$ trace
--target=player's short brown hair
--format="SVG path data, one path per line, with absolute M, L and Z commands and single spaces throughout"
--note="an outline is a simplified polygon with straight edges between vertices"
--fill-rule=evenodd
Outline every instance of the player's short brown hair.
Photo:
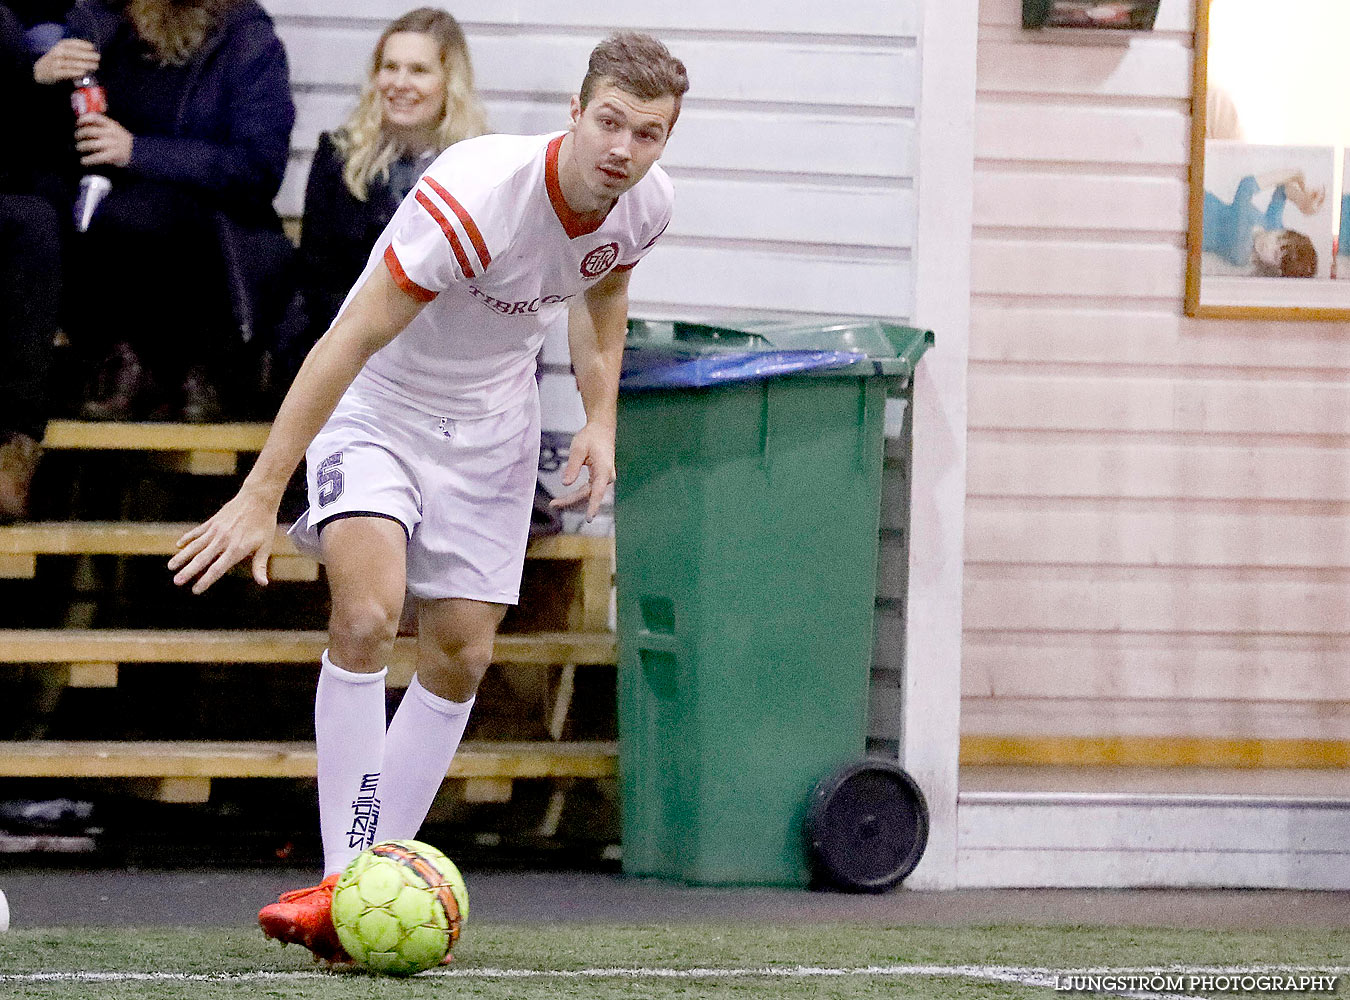
M 1313 277 L 1317 272 L 1318 256 L 1314 245 L 1309 237 L 1296 231 L 1288 230 L 1282 235 L 1280 250 L 1280 275 L 1287 277 Z
M 591 53 L 587 72 L 582 82 L 579 94 L 580 107 L 583 111 L 601 80 L 608 80 L 620 89 L 643 100 L 654 100 L 670 94 L 675 100 L 674 111 L 668 130 L 672 129 L 680 111 L 683 96 L 689 88 L 687 73 L 683 62 L 673 56 L 662 42 L 650 35 L 627 31 L 613 34 L 596 46 Z

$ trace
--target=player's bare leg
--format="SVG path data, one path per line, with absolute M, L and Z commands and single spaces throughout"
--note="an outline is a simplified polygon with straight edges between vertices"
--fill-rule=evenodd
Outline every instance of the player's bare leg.
M 321 533 L 322 557 L 332 599 L 329 626 L 329 658 L 350 672 L 373 673 L 384 669 L 392 651 L 405 596 L 407 539 L 402 523 L 385 517 L 357 516 L 338 519 L 324 526 Z
M 419 604 L 418 670 L 388 729 L 381 793 L 380 840 L 415 838 L 445 777 L 464 733 L 478 685 L 492 660 L 494 639 L 507 606 L 464 599 L 423 600 Z
M 491 661 L 496 633 L 507 610 L 507 605 L 456 598 L 419 602 L 419 643 L 417 651 L 417 669 L 422 682 L 428 691 L 448 700 L 462 702 L 473 697 Z
M 402 525 L 385 517 L 361 516 L 339 519 L 324 527 L 320 537 L 332 601 L 329 642 L 316 695 L 315 720 L 321 830 L 325 855 L 325 879 L 317 886 L 288 893 L 259 913 L 259 922 L 266 936 L 308 947 L 317 958 L 332 962 L 351 961 L 338 940 L 331 918 L 332 888 L 349 860 L 374 841 L 380 805 L 379 788 L 384 752 L 385 723 L 384 676 L 397 631 L 405 589 L 406 537 Z

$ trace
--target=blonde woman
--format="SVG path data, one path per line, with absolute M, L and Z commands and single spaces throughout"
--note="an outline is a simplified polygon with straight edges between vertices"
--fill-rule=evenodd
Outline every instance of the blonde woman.
M 329 326 L 347 293 L 363 269 L 371 249 L 400 202 L 439 153 L 457 141 L 487 132 L 485 114 L 474 89 L 473 72 L 464 34 L 452 14 L 436 8 L 418 8 L 396 19 L 383 31 L 375 47 L 358 104 L 345 123 L 333 133 L 322 133 L 308 179 L 302 224 L 300 279 L 306 307 L 307 329 L 296 362 Z

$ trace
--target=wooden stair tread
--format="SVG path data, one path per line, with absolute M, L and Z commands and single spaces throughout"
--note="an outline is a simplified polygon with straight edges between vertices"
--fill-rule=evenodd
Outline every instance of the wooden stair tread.
M 0 777 L 185 778 L 225 778 L 242 777 L 309 778 L 315 775 L 316 755 L 311 742 L 58 741 L 0 741 Z M 617 774 L 617 743 L 603 741 L 566 743 L 487 741 L 468 741 L 461 746 L 447 774 L 452 778 L 606 778 Z
M 194 525 L 188 522 L 147 522 L 107 521 L 73 522 L 52 521 L 24 523 L 0 527 L 0 554 L 81 554 L 168 555 L 176 551 L 175 542 Z M 612 559 L 613 538 L 606 537 L 560 534 L 533 540 L 527 550 L 527 558 L 565 560 Z M 278 531 L 273 554 L 289 556 L 301 555 L 281 526 Z
M 175 552 L 177 539 L 194 525 L 184 522 L 31 522 L 0 527 L 0 554 L 170 555 Z M 285 532 L 286 525 L 278 528 L 272 555 L 293 556 L 302 555 Z
M 270 423 L 263 422 L 207 424 L 144 422 L 92 422 L 68 420 L 54 420 L 49 422 L 42 444 L 47 449 L 256 452 L 262 449 L 270 429 Z
M 324 630 L 274 630 L 0 629 L 0 663 L 229 663 L 316 663 L 328 641 Z M 498 663 L 587 664 L 612 664 L 617 661 L 616 640 L 613 632 L 566 632 L 501 633 L 496 640 L 493 660 Z M 395 646 L 395 661 L 411 661 L 416 641 L 413 637 L 400 637 Z

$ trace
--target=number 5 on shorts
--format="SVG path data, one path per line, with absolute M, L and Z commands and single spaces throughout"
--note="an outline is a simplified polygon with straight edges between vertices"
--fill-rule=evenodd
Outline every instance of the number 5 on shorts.
M 336 452 L 325 459 L 319 466 L 317 470 L 316 479 L 318 486 L 318 502 L 321 507 L 326 506 L 337 500 L 343 492 L 344 484 L 343 473 L 339 467 L 342 462 L 342 452 Z

